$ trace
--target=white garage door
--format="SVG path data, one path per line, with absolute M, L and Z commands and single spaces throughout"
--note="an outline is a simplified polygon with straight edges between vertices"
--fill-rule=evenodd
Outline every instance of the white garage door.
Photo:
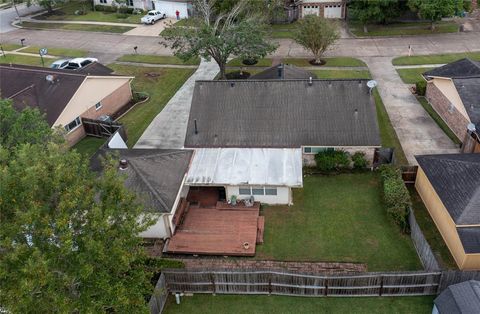
M 304 5 L 303 8 L 302 13 L 303 17 L 307 15 L 319 15 L 319 6 L 317 5 Z
M 338 4 L 340 5 L 326 5 L 324 9 L 324 17 L 327 18 L 342 18 L 342 5 Z
M 160 11 L 160 12 L 165 14 L 169 17 L 176 17 L 176 11 L 178 10 L 180 13 L 180 18 L 187 18 L 188 16 L 187 3 L 183 2 L 167 1 L 155 1 L 155 9 Z

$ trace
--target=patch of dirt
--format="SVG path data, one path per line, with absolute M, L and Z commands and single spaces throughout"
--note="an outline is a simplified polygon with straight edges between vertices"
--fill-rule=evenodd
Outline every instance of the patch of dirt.
M 47 17 L 54 16 L 62 16 L 66 15 L 66 13 L 60 10 L 54 10 L 53 12 L 49 13 L 45 13 L 34 17 L 33 19 L 40 20 L 45 20 L 49 18 Z
M 326 61 L 322 59 L 321 58 L 320 63 L 316 63 L 314 59 L 308 61 L 311 65 L 316 66 L 321 66 L 326 64 Z
M 143 75 L 146 77 L 155 78 L 161 76 L 162 74 L 158 72 L 148 72 Z

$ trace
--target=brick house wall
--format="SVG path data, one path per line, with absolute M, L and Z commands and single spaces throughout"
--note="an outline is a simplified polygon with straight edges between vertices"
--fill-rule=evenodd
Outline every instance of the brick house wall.
M 466 127 L 470 121 L 463 116 L 453 105 L 452 107 L 450 101 L 439 89 L 433 82 L 428 82 L 426 90 L 426 97 L 429 102 L 434 110 L 438 113 L 452 131 L 453 131 L 460 141 L 463 141 L 466 135 L 467 131 Z
M 335 150 L 342 150 L 351 154 L 352 155 L 356 152 L 361 152 L 365 153 L 365 157 L 369 164 L 370 165 L 374 164 L 373 163 L 374 156 L 375 152 L 375 147 L 369 146 L 334 146 Z M 315 160 L 315 154 L 307 154 L 302 152 L 302 158 L 304 167 L 305 166 L 314 166 L 316 165 Z
M 90 107 L 87 111 L 80 115 L 80 117 L 85 118 L 96 119 L 102 115 L 111 115 L 115 113 L 119 110 L 131 100 L 132 96 L 132 92 L 130 86 L 130 82 L 127 82 L 115 91 L 100 101 L 102 107 L 97 110 L 94 106 Z M 69 146 L 73 146 L 79 141 L 87 135 L 82 125 L 66 135 L 65 137 L 69 145 Z

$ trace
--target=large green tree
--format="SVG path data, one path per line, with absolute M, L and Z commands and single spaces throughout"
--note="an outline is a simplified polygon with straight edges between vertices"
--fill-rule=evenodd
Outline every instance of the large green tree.
M 187 27 L 174 24 L 169 26 L 162 35 L 164 38 L 164 45 L 173 49 L 175 55 L 182 59 L 187 60 L 193 57 L 201 56 L 209 60 L 213 58 L 220 68 L 220 78 L 225 79 L 225 69 L 228 59 L 232 56 L 237 56 L 245 58 L 260 58 L 265 56 L 276 49 L 276 45 L 270 42 L 266 38 L 267 32 L 264 19 L 257 15 L 246 16 L 242 14 L 246 9 L 248 4 L 248 0 L 241 0 L 227 13 L 221 13 L 216 11 L 214 6 L 215 0 L 195 0 L 194 3 L 198 17 L 194 18 L 193 26 Z
M 409 0 L 408 5 L 410 9 L 418 13 L 421 18 L 431 21 L 431 30 L 434 31 L 435 29 L 435 22 L 440 21 L 442 17 L 453 16 L 458 9 L 463 7 L 463 1 L 453 0 Z
M 32 4 L 36 4 L 41 6 L 47 10 L 49 12 L 47 13 L 52 13 L 54 8 L 67 2 L 69 1 L 67 0 L 27 0 L 27 5 L 29 6 Z
M 386 23 L 394 18 L 398 17 L 401 12 L 400 0 L 356 0 L 350 2 L 348 8 L 350 17 L 354 19 L 358 20 L 362 23 L 365 33 L 368 33 L 367 23 Z
M 294 40 L 308 50 L 310 50 L 314 56 L 314 64 L 321 64 L 321 58 L 323 54 L 339 37 L 339 33 L 335 23 L 317 15 L 308 15 L 297 22 L 297 25 L 294 31 Z
M 138 313 L 147 312 L 145 297 L 151 293 L 153 288 L 150 283 L 151 272 L 144 269 L 146 258 L 138 233 L 146 229 L 151 222 L 150 217 L 142 215 L 142 207 L 137 203 L 133 194 L 126 189 L 113 161 L 107 161 L 102 176 L 97 176 L 90 171 L 88 163 L 81 155 L 61 144 L 50 141 L 40 142 L 49 127 L 39 121 L 33 123 L 42 129 L 38 137 L 33 135 L 24 136 L 22 141 L 3 140 L 8 134 L 2 132 L 2 143 L 0 147 L 0 300 L 1 308 L 11 313 L 100 313 L 104 312 L 127 313 Z M 9 126 L 6 130 L 21 133 L 16 127 L 26 120 L 32 121 L 42 117 L 25 110 L 14 116 L 3 100 L 0 108 L 1 126 L 6 122 Z

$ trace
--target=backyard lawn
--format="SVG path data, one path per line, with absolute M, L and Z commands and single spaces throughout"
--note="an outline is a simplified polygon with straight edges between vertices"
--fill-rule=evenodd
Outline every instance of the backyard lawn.
M 409 188 L 416 220 L 422 231 L 427 241 L 431 247 L 437 259 L 443 268 L 454 269 L 458 269 L 454 259 L 449 250 L 436 226 L 422 200 L 412 184 Z
M 60 48 L 52 48 L 46 47 L 48 51 L 48 55 L 66 57 L 83 57 L 87 56 L 87 51 L 74 49 Z M 29 46 L 20 50 L 19 51 L 19 52 L 30 53 L 38 54 L 41 47 L 31 46 Z
M 215 295 L 217 296 L 195 294 L 194 296 L 182 297 L 180 306 L 176 304 L 174 299 L 171 295 L 167 301 L 165 309 L 163 313 L 167 314 L 184 313 L 196 313 L 198 314 L 211 313 L 248 314 L 259 313 L 297 314 L 304 313 L 342 313 L 371 314 L 382 313 L 427 314 L 432 312 L 433 300 L 434 296 L 408 297 L 344 298 L 327 297 L 309 298 L 281 296 L 237 295 Z
M 47 23 L 27 22 L 22 22 L 19 26 L 30 29 L 52 29 L 71 30 L 80 31 L 97 32 L 120 33 L 124 33 L 134 28 L 134 27 L 123 26 L 101 25 L 74 24 L 60 23 L 51 24 Z
M 151 98 L 146 102 L 135 107 L 119 120 L 126 128 L 128 140 L 128 146 L 132 147 L 137 141 L 148 126 L 155 117 L 164 107 L 170 99 L 183 84 L 191 75 L 196 69 L 168 68 L 158 68 L 130 66 L 115 64 L 108 65 L 118 74 L 136 76 L 132 83 L 132 89 L 137 92 L 147 92 Z
M 27 65 L 42 66 L 41 58 L 40 57 L 28 56 L 24 55 L 6 54 L 8 55 L 0 56 L 0 63 L 4 63 L 21 64 Z M 57 59 L 51 58 L 44 58 L 44 62 L 46 67 L 50 65 L 52 62 L 56 60 Z
M 193 58 L 185 62 L 178 58 L 174 56 L 147 55 L 135 54 L 129 54 L 121 57 L 116 60 L 118 61 L 129 62 L 133 62 L 153 64 L 159 64 L 182 65 L 198 65 L 200 62 L 200 58 Z
M 75 149 L 86 157 L 89 158 L 101 147 L 106 140 L 105 138 L 99 138 L 95 137 L 87 136 L 73 146 L 73 149 Z
M 361 60 L 356 58 L 348 57 L 326 57 L 321 59 L 326 61 L 324 67 L 366 67 L 367 65 Z M 282 62 L 284 63 L 302 67 L 313 67 L 309 62 L 312 58 L 284 58 Z M 317 67 L 321 69 L 321 66 Z
M 474 60 L 480 61 L 480 52 L 467 52 L 465 53 L 439 54 L 434 55 L 430 55 L 406 56 L 398 57 L 392 60 L 393 65 L 411 65 L 434 64 L 444 64 L 452 62 L 463 58 L 468 57 Z
M 434 69 L 435 68 L 410 68 L 406 69 L 397 69 L 397 71 L 401 78 L 404 83 L 409 84 L 415 84 L 416 82 L 424 80 L 422 76 L 423 73 L 430 70 Z
M 440 33 L 451 33 L 458 32 L 460 26 L 454 22 L 440 22 L 436 23 L 436 29 L 432 32 L 430 29 L 430 23 L 428 22 L 395 23 L 384 25 L 378 24 L 368 25 L 368 33 L 364 33 L 362 24 L 356 21 L 351 21 L 349 24 L 350 31 L 356 36 L 360 37 L 377 36 L 390 36 L 413 35 L 424 35 Z
M 42 20 L 51 20 L 60 21 L 64 20 L 77 21 L 94 21 L 103 22 L 132 23 L 139 24 L 142 15 L 125 14 L 119 14 L 115 12 L 110 12 L 92 11 L 91 5 L 78 3 L 77 1 L 73 1 L 67 4 L 66 4 L 52 15 L 47 14 L 43 14 L 35 17 L 35 19 Z M 74 14 L 78 10 L 84 10 L 86 14 L 80 15 Z
M 294 206 L 268 206 L 263 209 L 266 223 L 265 228 L 264 244 L 257 246 L 256 259 L 267 259 L 294 261 L 317 261 L 366 263 L 369 271 L 398 270 L 418 270 L 422 267 L 409 236 L 402 234 L 397 226 L 389 219 L 382 199 L 379 173 L 362 173 L 325 176 L 305 176 L 303 189 L 294 190 Z

